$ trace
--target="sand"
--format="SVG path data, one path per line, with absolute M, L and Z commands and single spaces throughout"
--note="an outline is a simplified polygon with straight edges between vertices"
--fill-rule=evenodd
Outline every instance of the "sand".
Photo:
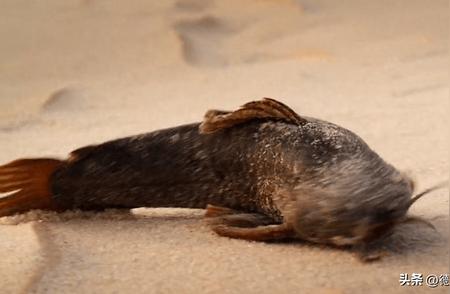
M 384 158 L 402 170 L 407 170 L 417 179 L 418 191 L 449 178 L 448 95 L 448 1 L 313 1 L 235 0 L 121 1 L 57 0 L 39 1 L 1 0 L 0 8 L 0 165 L 20 157 L 63 156 L 80 146 L 200 120 L 206 110 L 212 108 L 233 109 L 249 100 L 270 97 L 282 100 L 301 114 L 331 121 L 353 130 Z M 444 189 L 434 192 L 413 206 L 411 213 L 431 220 L 438 232 L 421 225 L 413 224 L 401 227 L 385 245 L 390 255 L 376 263 L 362 264 L 353 252 L 303 243 L 271 244 L 250 242 L 217 237 L 204 223 L 201 210 L 165 209 L 138 209 L 131 215 L 118 211 L 95 214 L 72 212 L 61 214 L 31 212 L 24 215 L 0 219 L 0 293 L 401 293 L 413 290 L 423 292 L 430 290 L 427 286 L 399 286 L 400 273 L 444 274 L 449 272 L 449 191 Z M 437 287 L 433 293 L 448 291 L 448 287 Z

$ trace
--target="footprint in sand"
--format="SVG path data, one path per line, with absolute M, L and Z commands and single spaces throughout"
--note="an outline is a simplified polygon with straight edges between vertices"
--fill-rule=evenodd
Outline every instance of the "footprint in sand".
M 210 2 L 205 1 L 201 0 L 180 0 L 175 3 L 175 8 L 181 12 L 197 12 L 202 11 L 209 6 Z
M 54 92 L 45 100 L 41 106 L 41 111 L 44 113 L 48 113 L 67 112 L 80 110 L 86 107 L 87 98 L 85 94 L 82 90 L 75 88 L 69 87 L 65 87 Z
M 185 20 L 175 23 L 174 28 L 178 34 L 182 42 L 183 52 L 184 57 L 187 62 L 194 65 L 205 66 L 219 66 L 227 64 L 227 53 L 220 50 L 224 48 L 224 42 L 228 36 L 233 31 L 217 18 L 210 16 L 205 16 L 192 20 Z
M 173 7 L 177 13 L 182 13 L 181 19 L 174 23 L 173 28 L 181 42 L 183 58 L 186 62 L 194 66 L 218 67 L 235 64 L 265 62 L 283 59 L 297 61 L 327 61 L 331 58 L 328 53 L 320 49 L 299 44 L 299 37 L 294 28 L 301 24 L 304 17 L 303 6 L 290 0 L 282 1 L 272 1 L 268 0 L 252 2 L 245 2 L 238 4 L 244 7 L 251 5 L 251 13 L 234 10 L 222 10 L 217 7 L 217 3 L 205 2 L 197 0 L 178 0 Z
M 70 87 L 66 87 L 52 93 L 40 106 L 37 112 L 34 111 L 30 113 L 17 115 L 9 119 L 5 118 L 0 123 L 0 132 L 10 132 L 17 131 L 27 126 L 39 124 L 43 122 L 42 118 L 40 114 L 48 115 L 52 116 L 61 113 L 65 115 L 70 112 L 74 112 L 83 111 L 87 109 L 88 100 L 85 92 L 79 89 Z

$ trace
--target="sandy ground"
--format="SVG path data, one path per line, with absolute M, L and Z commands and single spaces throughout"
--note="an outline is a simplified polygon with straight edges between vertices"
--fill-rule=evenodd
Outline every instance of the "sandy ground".
M 249 100 L 266 96 L 280 99 L 302 114 L 332 121 L 357 132 L 385 159 L 401 169 L 410 171 L 417 181 L 419 191 L 449 177 L 448 96 L 448 1 L 312 1 L 228 0 L 128 1 L 52 0 L 44 1 L 0 0 L 0 164 L 21 157 L 44 156 L 65 156 L 69 151 L 84 145 L 199 120 L 208 108 L 233 109 Z M 202 212 L 178 209 L 138 209 L 134 215 L 113 211 L 100 214 L 72 213 L 57 214 L 32 212 L 21 216 L 2 218 L 0 228 L 0 293 L 400 293 L 409 291 L 426 292 L 428 287 L 399 287 L 399 273 L 443 274 L 449 272 L 449 205 L 448 188 L 434 192 L 413 206 L 411 213 L 430 219 L 437 229 L 437 233 L 421 225 L 408 225 L 401 228 L 385 245 L 390 254 L 380 262 L 369 264 L 360 263 L 352 252 L 302 243 L 276 244 L 255 243 L 218 237 L 202 221 Z M 448 291 L 446 287 L 437 287 L 432 293 Z

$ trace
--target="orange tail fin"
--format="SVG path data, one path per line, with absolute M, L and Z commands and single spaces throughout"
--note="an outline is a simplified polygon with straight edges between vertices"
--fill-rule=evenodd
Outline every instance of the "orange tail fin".
M 0 196 L 0 217 L 28 211 L 33 209 L 54 210 L 58 209 L 51 197 L 50 177 L 55 170 L 62 165 L 62 161 L 54 159 L 43 158 L 41 159 L 24 159 L 16 160 L 6 165 L 0 166 L 0 193 L 7 193 L 11 194 L 5 197 Z

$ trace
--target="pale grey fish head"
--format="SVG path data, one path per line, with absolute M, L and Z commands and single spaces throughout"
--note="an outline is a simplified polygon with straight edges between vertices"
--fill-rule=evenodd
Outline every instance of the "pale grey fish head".
M 390 232 L 394 226 L 404 218 L 410 206 L 412 196 L 414 192 L 414 184 L 411 178 L 385 162 L 369 149 L 369 156 L 356 156 L 319 170 L 315 177 L 308 182 L 299 184 L 294 190 L 297 201 L 293 226 L 298 236 L 303 239 L 318 243 L 331 244 L 341 246 L 368 243 Z

